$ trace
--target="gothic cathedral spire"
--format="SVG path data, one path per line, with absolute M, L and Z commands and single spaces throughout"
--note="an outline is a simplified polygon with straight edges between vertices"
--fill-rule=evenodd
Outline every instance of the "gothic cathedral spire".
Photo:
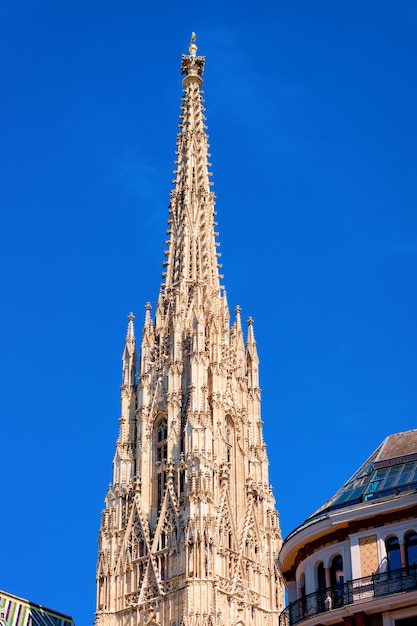
M 123 361 L 120 428 L 113 465 L 113 478 L 106 497 L 99 537 L 96 626 L 230 626 L 239 623 L 245 626 L 274 626 L 283 604 L 282 586 L 275 564 L 281 541 L 277 512 L 268 479 L 268 464 L 262 432 L 257 352 L 252 319 L 248 320 L 249 327 L 245 346 L 239 306 L 232 327 L 225 293 L 220 282 L 214 215 L 214 198 L 210 181 L 208 145 L 201 88 L 205 57 L 198 56 L 193 33 L 189 54 L 182 57 L 183 93 L 176 156 L 175 180 L 171 194 L 163 279 L 154 321 L 147 303 L 138 366 L 132 315 L 130 313 Z

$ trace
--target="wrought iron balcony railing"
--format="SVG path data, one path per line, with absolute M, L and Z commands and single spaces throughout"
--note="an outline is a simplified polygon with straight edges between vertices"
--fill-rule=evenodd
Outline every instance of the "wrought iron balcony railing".
M 293 626 L 318 614 L 337 609 L 346 605 L 417 589 L 417 564 L 413 566 L 388 572 L 374 574 L 370 576 L 352 580 L 345 583 L 311 593 L 289 604 L 282 612 L 279 619 L 279 626 Z

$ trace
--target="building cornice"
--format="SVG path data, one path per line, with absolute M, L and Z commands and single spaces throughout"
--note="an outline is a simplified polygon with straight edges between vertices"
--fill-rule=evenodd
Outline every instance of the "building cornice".
M 290 539 L 285 541 L 280 553 L 279 560 L 284 578 L 288 581 L 295 580 L 296 570 L 299 564 L 312 554 L 326 545 L 339 543 L 347 539 L 350 535 L 373 528 L 378 528 L 403 520 L 417 517 L 416 495 L 414 493 L 412 498 L 407 497 L 408 503 L 403 502 L 405 506 L 393 510 L 393 499 L 386 503 L 379 503 L 373 507 L 372 514 L 365 516 L 365 510 L 355 507 L 355 513 L 351 511 L 351 515 L 333 514 L 328 515 L 325 520 L 321 520 L 313 527 L 307 527 L 295 535 L 290 536 Z M 370 512 L 367 507 L 366 513 Z M 335 529 L 336 524 L 340 527 Z M 390 508 L 390 511 L 383 509 Z M 377 506 L 382 504 L 386 506 Z

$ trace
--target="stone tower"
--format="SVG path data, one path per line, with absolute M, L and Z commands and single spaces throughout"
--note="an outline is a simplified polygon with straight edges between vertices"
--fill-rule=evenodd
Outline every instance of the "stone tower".
M 154 318 L 147 303 L 139 356 L 136 352 L 133 315 L 130 315 L 123 357 L 120 428 L 113 465 L 113 478 L 106 497 L 99 535 L 96 626 L 234 626 L 275 626 L 283 603 L 283 588 L 276 567 L 276 559 L 281 543 L 278 517 L 268 479 L 268 463 L 262 433 L 257 352 L 252 319 L 248 321 L 246 345 L 244 340 L 239 307 L 235 308 L 235 321 L 231 327 L 226 295 L 220 279 L 214 216 L 215 200 L 210 181 L 208 145 L 201 88 L 205 57 L 197 56 L 194 33 L 188 55 L 182 57 L 183 92 L 176 155 L 174 188 L 171 192 L 163 280 Z

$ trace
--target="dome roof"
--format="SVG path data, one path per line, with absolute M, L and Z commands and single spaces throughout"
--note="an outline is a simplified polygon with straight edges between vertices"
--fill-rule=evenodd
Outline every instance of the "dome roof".
M 330 512 L 344 508 L 361 504 L 365 505 L 377 499 L 399 497 L 407 494 L 417 489 L 417 429 L 388 436 L 365 462 L 345 484 L 338 490 L 336 494 L 311 515 L 307 518 L 305 522 L 292 533 L 298 532 L 303 527 L 308 526 L 327 516 Z

